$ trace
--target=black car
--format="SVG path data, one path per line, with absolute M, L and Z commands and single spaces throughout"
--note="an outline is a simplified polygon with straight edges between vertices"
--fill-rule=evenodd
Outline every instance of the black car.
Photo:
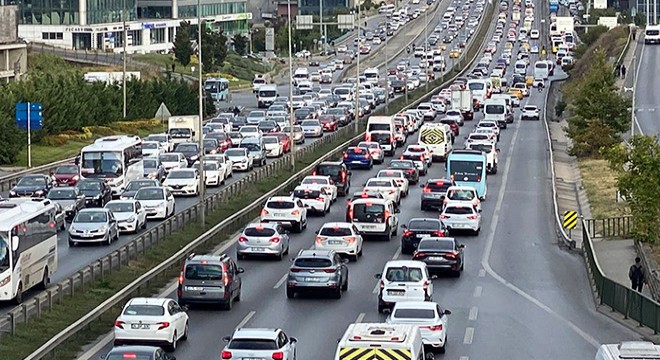
M 191 166 L 194 162 L 198 160 L 200 152 L 199 149 L 199 144 L 195 143 L 181 143 L 176 146 L 174 151 L 183 154 L 188 162 L 188 166 Z
M 104 356 L 101 357 L 102 360 L 127 360 L 131 359 L 136 360 L 176 360 L 176 357 L 167 353 L 160 347 L 146 346 L 117 346 Z
M 310 61 L 308 64 L 308 66 L 312 67 L 316 67 L 320 66 L 320 65 L 319 61 L 317 61 L 313 60 L 315 61 Z
M 413 255 L 413 260 L 421 261 L 427 264 L 429 272 L 449 271 L 459 278 L 464 268 L 464 245 L 458 243 L 454 238 L 446 237 L 431 237 L 423 239 L 420 243 L 417 250 Z
M 352 222 L 352 218 L 349 214 L 351 205 L 354 200 L 359 199 L 371 198 L 374 199 L 383 199 L 382 195 L 379 191 L 371 190 L 365 190 L 353 193 L 352 197 L 347 201 L 346 206 L 346 222 Z
M 13 188 L 9 192 L 9 198 L 24 197 L 29 197 L 42 198 L 46 197 L 49 191 L 53 188 L 54 184 L 53 178 L 47 175 L 39 174 L 24 175 Z
M 77 212 L 85 207 L 85 203 L 86 197 L 76 187 L 57 187 L 48 192 L 47 198 L 59 204 L 63 209 L 66 221 L 70 221 L 76 216 Z
M 258 127 L 264 134 L 272 132 L 276 132 L 280 131 L 279 127 L 275 121 L 269 120 L 263 120 L 259 122 Z
M 401 238 L 401 250 L 402 254 L 412 254 L 418 247 L 418 245 L 422 239 L 430 237 L 443 237 L 448 234 L 447 230 L 442 221 L 436 218 L 414 218 L 409 221 L 407 225 L 403 224 L 400 226 L 405 230 Z
M 389 169 L 404 170 L 404 176 L 408 179 L 411 184 L 417 184 L 419 181 L 419 170 L 415 166 L 413 160 L 392 160 L 389 165 Z
M 81 179 L 76 186 L 81 193 L 85 195 L 85 203 L 86 207 L 96 207 L 103 208 L 107 202 L 112 201 L 112 192 L 110 187 L 104 180 L 98 179 Z
M 406 91 L 406 82 L 402 80 L 393 80 L 391 83 L 392 88 L 395 93 L 402 93 Z
M 333 181 L 338 190 L 338 196 L 346 196 L 348 191 L 350 187 L 351 177 L 352 173 L 348 169 L 345 164 L 339 161 L 335 162 L 323 162 L 317 165 L 313 171 L 313 175 L 324 176 L 329 176 Z
M 217 140 L 213 138 L 206 138 L 203 140 L 204 146 L 204 153 L 207 154 L 216 154 L 221 152 L 220 146 L 218 140 Z
M 119 199 L 126 200 L 133 199 L 135 195 L 141 188 L 148 187 L 157 187 L 162 185 L 158 179 L 138 179 L 129 181 Z
M 426 184 L 420 185 L 423 189 L 421 196 L 421 211 L 434 208 L 441 209 L 444 207 L 444 201 L 448 188 L 456 185 L 453 181 L 446 179 L 441 178 L 437 179 L 429 179 Z

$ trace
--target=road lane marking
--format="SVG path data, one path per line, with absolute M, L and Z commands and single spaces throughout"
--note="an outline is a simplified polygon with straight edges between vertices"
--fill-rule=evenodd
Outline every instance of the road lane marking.
M 98 353 L 105 347 L 109 344 L 114 340 L 114 332 L 110 332 L 92 347 L 83 354 L 76 359 L 79 360 L 89 360 Z
M 478 314 L 478 307 L 475 306 L 471 308 L 469 314 L 469 320 L 474 321 L 476 321 Z
M 636 95 L 636 88 L 637 82 L 639 78 L 639 74 L 641 66 L 643 59 L 645 47 L 645 43 L 642 43 L 642 47 L 638 61 L 636 61 L 636 67 L 638 68 L 632 70 L 635 72 L 634 77 L 634 81 L 632 85 L 633 91 L 633 97 L 637 96 Z M 639 134 L 644 135 L 644 132 L 635 115 L 633 114 L 632 119 L 633 117 L 633 129 L 635 126 L 639 130 Z M 625 79 L 624 81 L 624 89 L 625 87 Z
M 486 274 L 486 270 L 484 269 L 480 269 L 478 275 L 478 276 L 483 278 L 483 276 L 484 278 Z
M 463 343 L 467 345 L 468 345 L 472 344 L 474 333 L 474 328 L 470 327 L 467 327 L 465 333 Z
M 245 326 L 251 319 L 256 313 L 256 311 L 250 311 L 241 321 L 236 327 L 236 329 L 239 329 Z
M 592 345 L 596 348 L 600 347 L 600 342 L 584 331 L 575 324 L 562 316 L 540 301 L 508 281 L 494 271 L 490 264 L 490 258 L 494 244 L 495 236 L 498 227 L 500 211 L 508 183 L 508 177 L 510 170 L 512 159 L 520 128 L 520 120 L 516 125 L 508 151 L 506 161 L 503 170 L 503 174 L 501 180 L 502 185 L 499 191 L 495 205 L 495 210 L 491 219 L 489 230 L 486 241 L 486 245 L 481 260 L 482 265 L 489 275 L 506 287 L 511 290 L 565 324 L 588 343 Z
M 355 322 L 356 323 L 361 323 L 366 315 L 365 313 L 360 313 L 357 318 Z
M 397 260 L 401 255 L 401 247 L 398 247 L 395 253 L 392 258 L 393 260 Z
M 481 297 L 482 293 L 482 286 L 477 286 L 474 291 L 473 293 L 473 297 L 477 298 Z
M 380 286 L 380 282 L 381 281 L 377 282 L 375 287 L 372 292 L 373 294 L 377 294 L 379 292 Z
M 287 273 L 283 275 L 281 279 L 280 278 L 276 284 L 275 284 L 273 288 L 276 289 L 280 288 L 284 283 L 287 279 L 288 275 L 288 273 Z
M 461 360 L 469 360 L 469 357 L 467 356 L 462 356 L 458 359 Z

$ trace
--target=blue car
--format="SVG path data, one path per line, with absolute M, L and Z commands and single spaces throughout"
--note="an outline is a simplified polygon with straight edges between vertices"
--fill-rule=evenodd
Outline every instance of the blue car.
M 373 166 L 373 159 L 370 153 L 366 149 L 358 147 L 350 147 L 343 153 L 343 162 L 348 169 L 357 168 L 362 168 L 371 169 Z

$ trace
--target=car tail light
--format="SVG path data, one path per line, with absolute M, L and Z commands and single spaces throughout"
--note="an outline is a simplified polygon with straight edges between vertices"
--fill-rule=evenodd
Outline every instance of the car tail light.
M 124 329 L 123 325 L 126 323 L 123 321 L 121 321 L 117 320 L 116 322 L 115 320 L 114 326 L 121 329 Z
M 223 279 L 223 283 L 225 287 L 229 285 L 229 280 L 227 265 L 226 263 L 222 263 L 223 273 L 222 277 Z
M 396 190 L 391 190 L 390 189 L 389 194 L 395 194 L 396 192 Z
M 475 220 L 479 217 L 476 215 L 470 215 L 466 217 L 471 220 Z
M 282 352 L 275 352 L 274 354 L 273 352 L 272 359 L 275 360 L 283 360 L 284 358 L 284 353 Z
M 260 216 L 261 214 L 261 216 L 265 216 L 269 214 L 269 213 L 266 209 L 262 209 Z
M 423 288 L 426 293 L 428 289 L 430 284 L 428 280 L 424 282 L 423 287 Z
M 443 327 L 440 323 L 439 325 L 427 326 L 422 326 L 421 328 L 427 329 L 431 331 L 440 331 L 444 328 Z
M 298 268 L 291 268 L 290 271 L 293 272 L 298 273 L 296 272 L 301 272 L 302 269 Z
M 238 239 L 238 242 L 246 242 L 249 240 L 246 237 L 242 236 L 241 235 Z
M 159 325 L 158 330 L 161 330 L 169 327 L 170 326 L 170 322 L 160 322 L 156 324 Z
M 324 269 L 324 272 L 329 273 L 335 273 L 336 271 L 337 270 L 333 268 L 331 269 Z
M 446 215 L 442 214 L 438 216 L 440 217 L 438 218 L 443 219 L 449 219 L 450 217 Z
M 341 174 L 342 183 L 343 182 L 345 182 L 347 178 L 347 173 L 343 171 Z
M 436 231 L 432 233 L 434 234 L 434 235 L 438 237 L 444 237 L 444 232 L 442 231 Z
M 403 237 L 408 237 L 412 235 L 413 235 L 413 232 L 411 230 L 407 230 L 403 233 Z
M 426 253 L 422 252 L 415 251 L 413 255 L 413 259 L 425 257 L 426 255 Z
M 295 216 L 300 215 L 300 211 L 298 210 L 293 210 L 291 214 Z
M 323 202 L 325 201 L 325 198 L 323 197 L 319 197 L 315 199 L 318 201 Z
M 380 280 L 379 285 L 381 290 L 384 289 L 385 285 L 383 280 Z
M 384 217 L 386 221 L 387 221 L 387 220 L 390 216 L 390 212 L 389 210 L 385 210 L 384 213 Z
M 349 208 L 348 214 L 348 218 L 351 219 L 353 218 L 353 212 L 352 207 L 350 210 Z
M 127 359 L 136 359 L 137 357 L 138 356 L 134 353 L 124 353 L 123 355 L 122 353 L 122 358 Z
M 270 242 L 273 243 L 279 243 L 281 241 L 280 237 L 274 237 L 270 239 Z
M 449 253 L 447 253 L 443 255 L 447 258 L 449 258 L 453 259 L 457 258 L 458 254 L 459 253 L 453 252 Z
M 178 283 L 181 284 L 183 283 L 184 277 L 182 273 L 178 276 Z
M 477 177 L 477 181 L 476 179 L 477 182 L 481 182 L 481 176 Z
M 431 193 L 431 191 L 430 187 L 425 187 L 424 189 L 423 187 L 423 192 L 426 193 Z
M 222 351 L 221 356 L 222 359 L 231 359 L 232 357 L 232 353 L 228 351 Z
M 371 156 L 372 155 L 368 152 L 365 153 L 365 158 L 369 159 Z
M 317 236 L 315 240 L 315 241 L 317 244 L 321 244 L 323 242 L 324 238 L 319 236 Z
M 343 158 L 348 158 L 348 154 L 346 153 L 344 153 L 343 156 Z
M 317 175 L 317 171 L 315 169 L 312 173 L 312 176 L 316 176 Z
M 349 237 L 345 239 L 347 242 L 351 244 L 355 242 L 356 240 L 356 238 L 354 237 Z

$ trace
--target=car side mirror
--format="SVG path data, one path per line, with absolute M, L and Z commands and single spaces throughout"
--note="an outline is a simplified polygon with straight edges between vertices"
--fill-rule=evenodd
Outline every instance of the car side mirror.
M 446 309 L 444 311 L 444 315 L 451 315 L 452 313 L 450 310 Z
M 400 209 L 398 208 L 397 207 L 394 211 L 394 213 L 400 213 Z
M 245 272 L 245 269 L 241 267 L 238 267 L 237 269 L 237 273 L 238 273 L 240 274 Z
M 189 309 L 189 307 L 187 305 L 184 305 L 180 306 L 180 307 L 183 312 L 187 312 Z
M 425 186 L 425 184 L 420 184 L 419 186 L 420 188 L 424 188 Z
M 376 274 L 375 273 L 374 278 L 380 280 L 382 278 L 382 274 L 380 273 Z
M 298 339 L 294 337 L 290 337 L 289 339 L 291 343 L 297 343 L 298 341 Z
M 464 244 L 460 244 L 458 247 L 462 249 L 463 248 L 465 248 L 465 245 Z
M 435 355 L 432 353 L 430 352 L 425 354 L 425 360 L 435 360 Z
M 432 275 L 431 274 L 430 279 L 435 280 L 433 279 L 438 279 L 438 275 L 434 275 L 436 274 Z
M 403 224 L 400 226 L 400 227 L 404 229 L 407 229 L 407 225 Z
M 347 259 L 342 259 L 342 264 L 347 264 L 351 261 L 350 260 L 346 258 Z

